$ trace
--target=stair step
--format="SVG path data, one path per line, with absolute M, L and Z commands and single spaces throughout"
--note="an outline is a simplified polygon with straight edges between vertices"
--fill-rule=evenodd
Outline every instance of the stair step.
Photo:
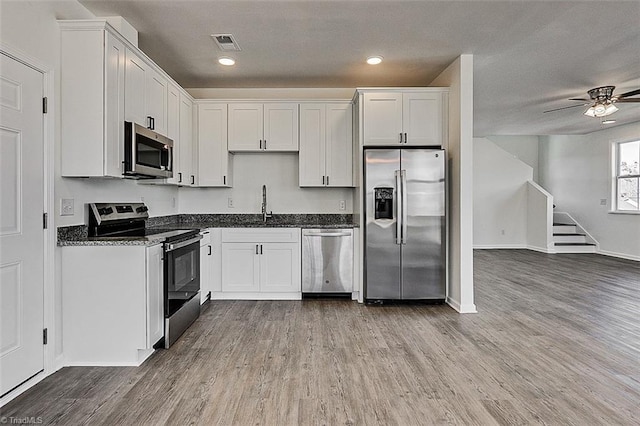
M 554 231 L 553 236 L 585 236 L 585 234 L 579 233 L 555 233 Z
M 561 223 L 555 222 L 554 221 L 553 226 L 574 226 L 577 224 L 573 223 Z
M 595 248 L 595 244 L 591 243 L 589 243 L 583 242 L 585 243 L 579 242 L 581 243 L 575 242 L 557 242 L 559 243 L 554 243 L 555 246 L 594 246 Z

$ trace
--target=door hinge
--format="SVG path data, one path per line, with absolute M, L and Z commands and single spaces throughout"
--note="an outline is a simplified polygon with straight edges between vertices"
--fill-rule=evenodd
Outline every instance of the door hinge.
M 48 213 L 44 212 L 43 215 L 43 229 L 47 229 L 48 227 Z
M 48 341 L 48 330 L 49 329 L 45 328 L 43 330 L 43 345 L 47 345 Z
M 47 97 L 43 97 L 43 114 L 46 114 L 48 111 L 48 99 Z

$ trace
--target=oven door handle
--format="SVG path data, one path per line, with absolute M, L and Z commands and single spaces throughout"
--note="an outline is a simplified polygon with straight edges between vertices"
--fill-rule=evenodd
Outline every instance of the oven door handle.
M 177 249 L 184 247 L 197 242 L 202 239 L 202 235 L 198 235 L 188 240 L 183 241 L 174 243 L 165 244 L 165 252 L 170 252 Z

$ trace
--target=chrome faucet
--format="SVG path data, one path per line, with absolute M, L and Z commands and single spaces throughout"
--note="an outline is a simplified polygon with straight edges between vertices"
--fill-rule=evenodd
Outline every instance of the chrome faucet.
M 272 215 L 272 210 L 271 212 L 267 212 L 267 194 L 266 185 L 262 185 L 262 210 L 263 222 L 266 223 L 268 218 L 271 218 L 273 214 Z

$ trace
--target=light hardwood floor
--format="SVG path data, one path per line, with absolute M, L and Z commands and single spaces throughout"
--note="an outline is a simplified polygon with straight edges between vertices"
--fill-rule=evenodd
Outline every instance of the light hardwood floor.
M 593 255 L 548 255 L 522 250 L 498 251 L 475 251 L 475 279 L 478 314 L 460 315 L 447 306 L 363 306 L 347 300 L 306 300 L 299 302 L 260 302 L 218 301 L 210 303 L 199 320 L 170 350 L 160 350 L 139 368 L 63 368 L 0 410 L 2 417 L 41 417 L 45 424 L 147 424 L 296 425 L 300 424 L 395 425 L 466 424 L 640 425 L 640 263 Z

